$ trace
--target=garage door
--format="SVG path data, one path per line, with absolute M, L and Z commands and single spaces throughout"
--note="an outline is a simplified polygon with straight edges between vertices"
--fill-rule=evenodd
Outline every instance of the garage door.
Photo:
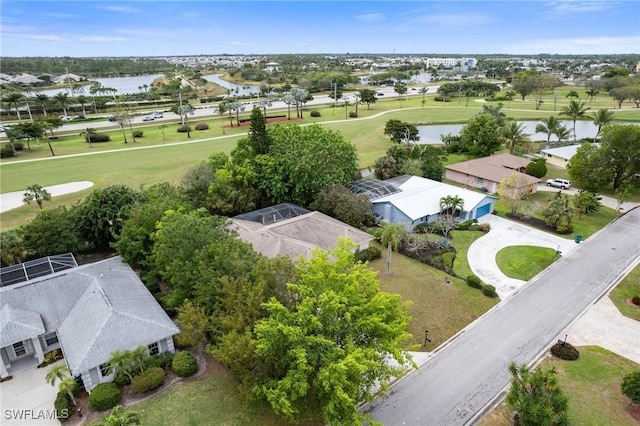
M 491 210 L 491 204 L 487 204 L 480 207 L 476 210 L 476 217 L 474 218 L 479 218 L 485 215 L 490 214 Z

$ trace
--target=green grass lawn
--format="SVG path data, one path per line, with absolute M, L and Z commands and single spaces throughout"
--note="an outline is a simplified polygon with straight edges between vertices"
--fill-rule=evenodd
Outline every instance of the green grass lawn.
M 635 296 L 640 296 L 640 265 L 637 265 L 612 291 L 610 294 L 611 299 L 622 314 L 630 318 L 640 321 L 640 307 L 635 306 L 631 306 L 625 301 Z
M 601 205 L 598 211 L 580 215 L 574 208 L 574 214 L 572 222 L 573 228 L 573 233 L 561 236 L 565 238 L 572 239 L 579 235 L 586 239 L 615 219 L 619 215 L 612 209 Z M 556 193 L 552 191 L 540 191 L 531 195 L 525 200 L 521 201 L 521 208 L 528 204 L 538 202 L 540 208 L 534 217 L 543 219 L 542 212 L 547 206 Z M 495 205 L 495 209 L 498 214 L 503 217 L 511 211 L 509 206 L 504 200 L 499 199 Z M 570 205 L 573 205 L 571 200 L 573 196 L 569 195 L 570 201 Z
M 627 408 L 629 401 L 620 391 L 621 380 L 626 374 L 639 369 L 640 365 L 599 347 L 580 347 L 580 358 L 575 361 L 565 361 L 552 357 L 546 358 L 540 365 L 544 368 L 555 367 L 558 373 L 559 384 L 569 400 L 569 419 L 571 425 L 590 426 L 612 425 L 621 426 L 627 426 L 638 425 L 638 420 L 633 418 Z M 509 426 L 509 414 L 506 405 L 502 404 L 494 410 L 481 422 L 479 426 Z
M 422 347 L 418 350 L 432 350 L 469 324 L 499 302 L 499 299 L 483 296 L 481 292 L 468 286 L 464 279 L 451 277 L 443 272 L 398 253 L 393 253 L 392 258 L 391 275 L 386 274 L 386 251 L 383 251 L 383 258 L 370 263 L 371 267 L 379 272 L 380 287 L 383 291 L 401 295 L 404 301 L 410 301 L 409 312 L 412 318 L 408 328 L 413 337 L 412 344 L 420 346 L 424 343 L 424 330 L 429 330 L 429 337 L 432 341 L 426 348 Z M 465 277 L 470 272 L 466 258 L 466 252 L 471 241 L 483 234 L 476 231 L 456 231 L 460 236 L 454 235 L 453 242 L 458 252 L 454 266 L 457 274 Z M 450 282 L 446 282 L 447 277 Z
M 501 271 L 508 277 L 525 281 L 529 281 L 559 258 L 554 249 L 544 247 L 532 246 L 510 246 L 502 249 L 496 254 L 496 262 Z
M 248 397 L 242 390 L 239 383 L 227 369 L 218 365 L 217 368 L 210 369 L 202 378 L 187 381 L 176 384 L 151 399 L 126 408 L 140 412 L 140 424 L 148 426 L 201 425 L 246 425 L 251 424 L 268 426 L 289 425 L 282 417 L 276 416 L 268 405 L 258 401 L 250 401 Z M 302 421 L 298 424 L 305 426 L 322 425 L 318 422 L 306 422 Z M 208 362 L 218 364 L 211 357 L 207 357 Z

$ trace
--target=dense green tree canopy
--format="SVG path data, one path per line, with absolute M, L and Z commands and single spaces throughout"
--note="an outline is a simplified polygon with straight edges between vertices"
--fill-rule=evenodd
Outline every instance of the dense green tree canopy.
M 467 149 L 471 154 L 478 157 L 489 156 L 500 149 L 501 145 L 498 135 L 498 125 L 494 117 L 488 114 L 483 113 L 475 116 L 464 126 L 461 132 L 461 138 Z
M 410 336 L 406 331 L 409 318 L 399 296 L 381 292 L 374 272 L 362 263 L 355 263 L 352 251 L 354 244 L 343 239 L 335 250 L 329 252 L 315 251 L 312 260 L 302 260 L 299 265 L 300 277 L 298 281 L 289 285 L 289 290 L 296 295 L 296 303 L 291 308 L 272 298 L 265 306 L 270 315 L 256 323 L 256 353 L 264 365 L 264 376 L 253 390 L 254 394 L 267 400 L 276 412 L 293 419 L 306 415 L 313 417 L 320 416 L 324 422 L 332 424 L 359 424 L 367 417 L 356 409 L 360 402 L 372 400 L 377 383 L 384 392 L 390 379 L 399 373 L 402 368 L 392 366 L 385 357 L 392 357 L 403 366 L 410 362 L 402 348 Z

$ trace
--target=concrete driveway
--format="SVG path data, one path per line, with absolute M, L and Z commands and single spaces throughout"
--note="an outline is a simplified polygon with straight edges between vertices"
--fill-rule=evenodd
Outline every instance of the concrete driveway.
M 51 366 L 43 368 L 34 368 L 18 374 L 11 380 L 0 383 L 0 424 L 7 426 L 35 425 L 39 426 L 60 425 L 59 421 L 54 418 L 54 401 L 58 390 L 47 383 L 45 377 Z
M 528 245 L 552 248 L 561 252 L 564 257 L 570 254 L 578 245 L 573 240 L 560 237 L 511 220 L 494 215 L 487 215 L 480 219 L 480 223 L 489 223 L 491 227 L 490 232 L 475 241 L 470 247 L 468 253 L 468 260 L 473 273 L 479 277 L 484 283 L 494 285 L 499 296 L 503 300 L 511 295 L 523 286 L 526 282 L 505 276 L 499 268 L 496 262 L 496 254 L 503 248 L 516 245 Z

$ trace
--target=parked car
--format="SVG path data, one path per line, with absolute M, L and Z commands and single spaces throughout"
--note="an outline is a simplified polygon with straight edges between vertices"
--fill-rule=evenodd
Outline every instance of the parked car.
M 86 118 L 85 115 L 84 115 L 81 114 L 76 116 L 72 119 L 84 119 Z
M 158 111 L 154 111 L 153 113 L 153 117 L 156 118 L 163 118 L 163 113 Z
M 143 116 L 143 121 L 154 121 L 155 119 L 155 117 L 153 116 L 145 116 L 144 118 Z
M 570 189 L 571 187 L 571 182 L 572 181 L 563 179 L 557 178 L 553 179 L 550 179 L 546 181 L 546 185 L 552 187 L 554 187 L 564 189 Z
M 72 118 L 66 115 L 61 115 L 60 114 L 59 119 L 65 122 L 71 121 L 72 119 Z
M 383 92 L 380 92 L 376 93 L 376 96 L 381 97 L 379 96 L 384 96 L 384 93 Z
M 117 120 L 117 118 L 113 115 L 111 115 L 107 117 L 108 121 L 111 122 L 116 122 Z

